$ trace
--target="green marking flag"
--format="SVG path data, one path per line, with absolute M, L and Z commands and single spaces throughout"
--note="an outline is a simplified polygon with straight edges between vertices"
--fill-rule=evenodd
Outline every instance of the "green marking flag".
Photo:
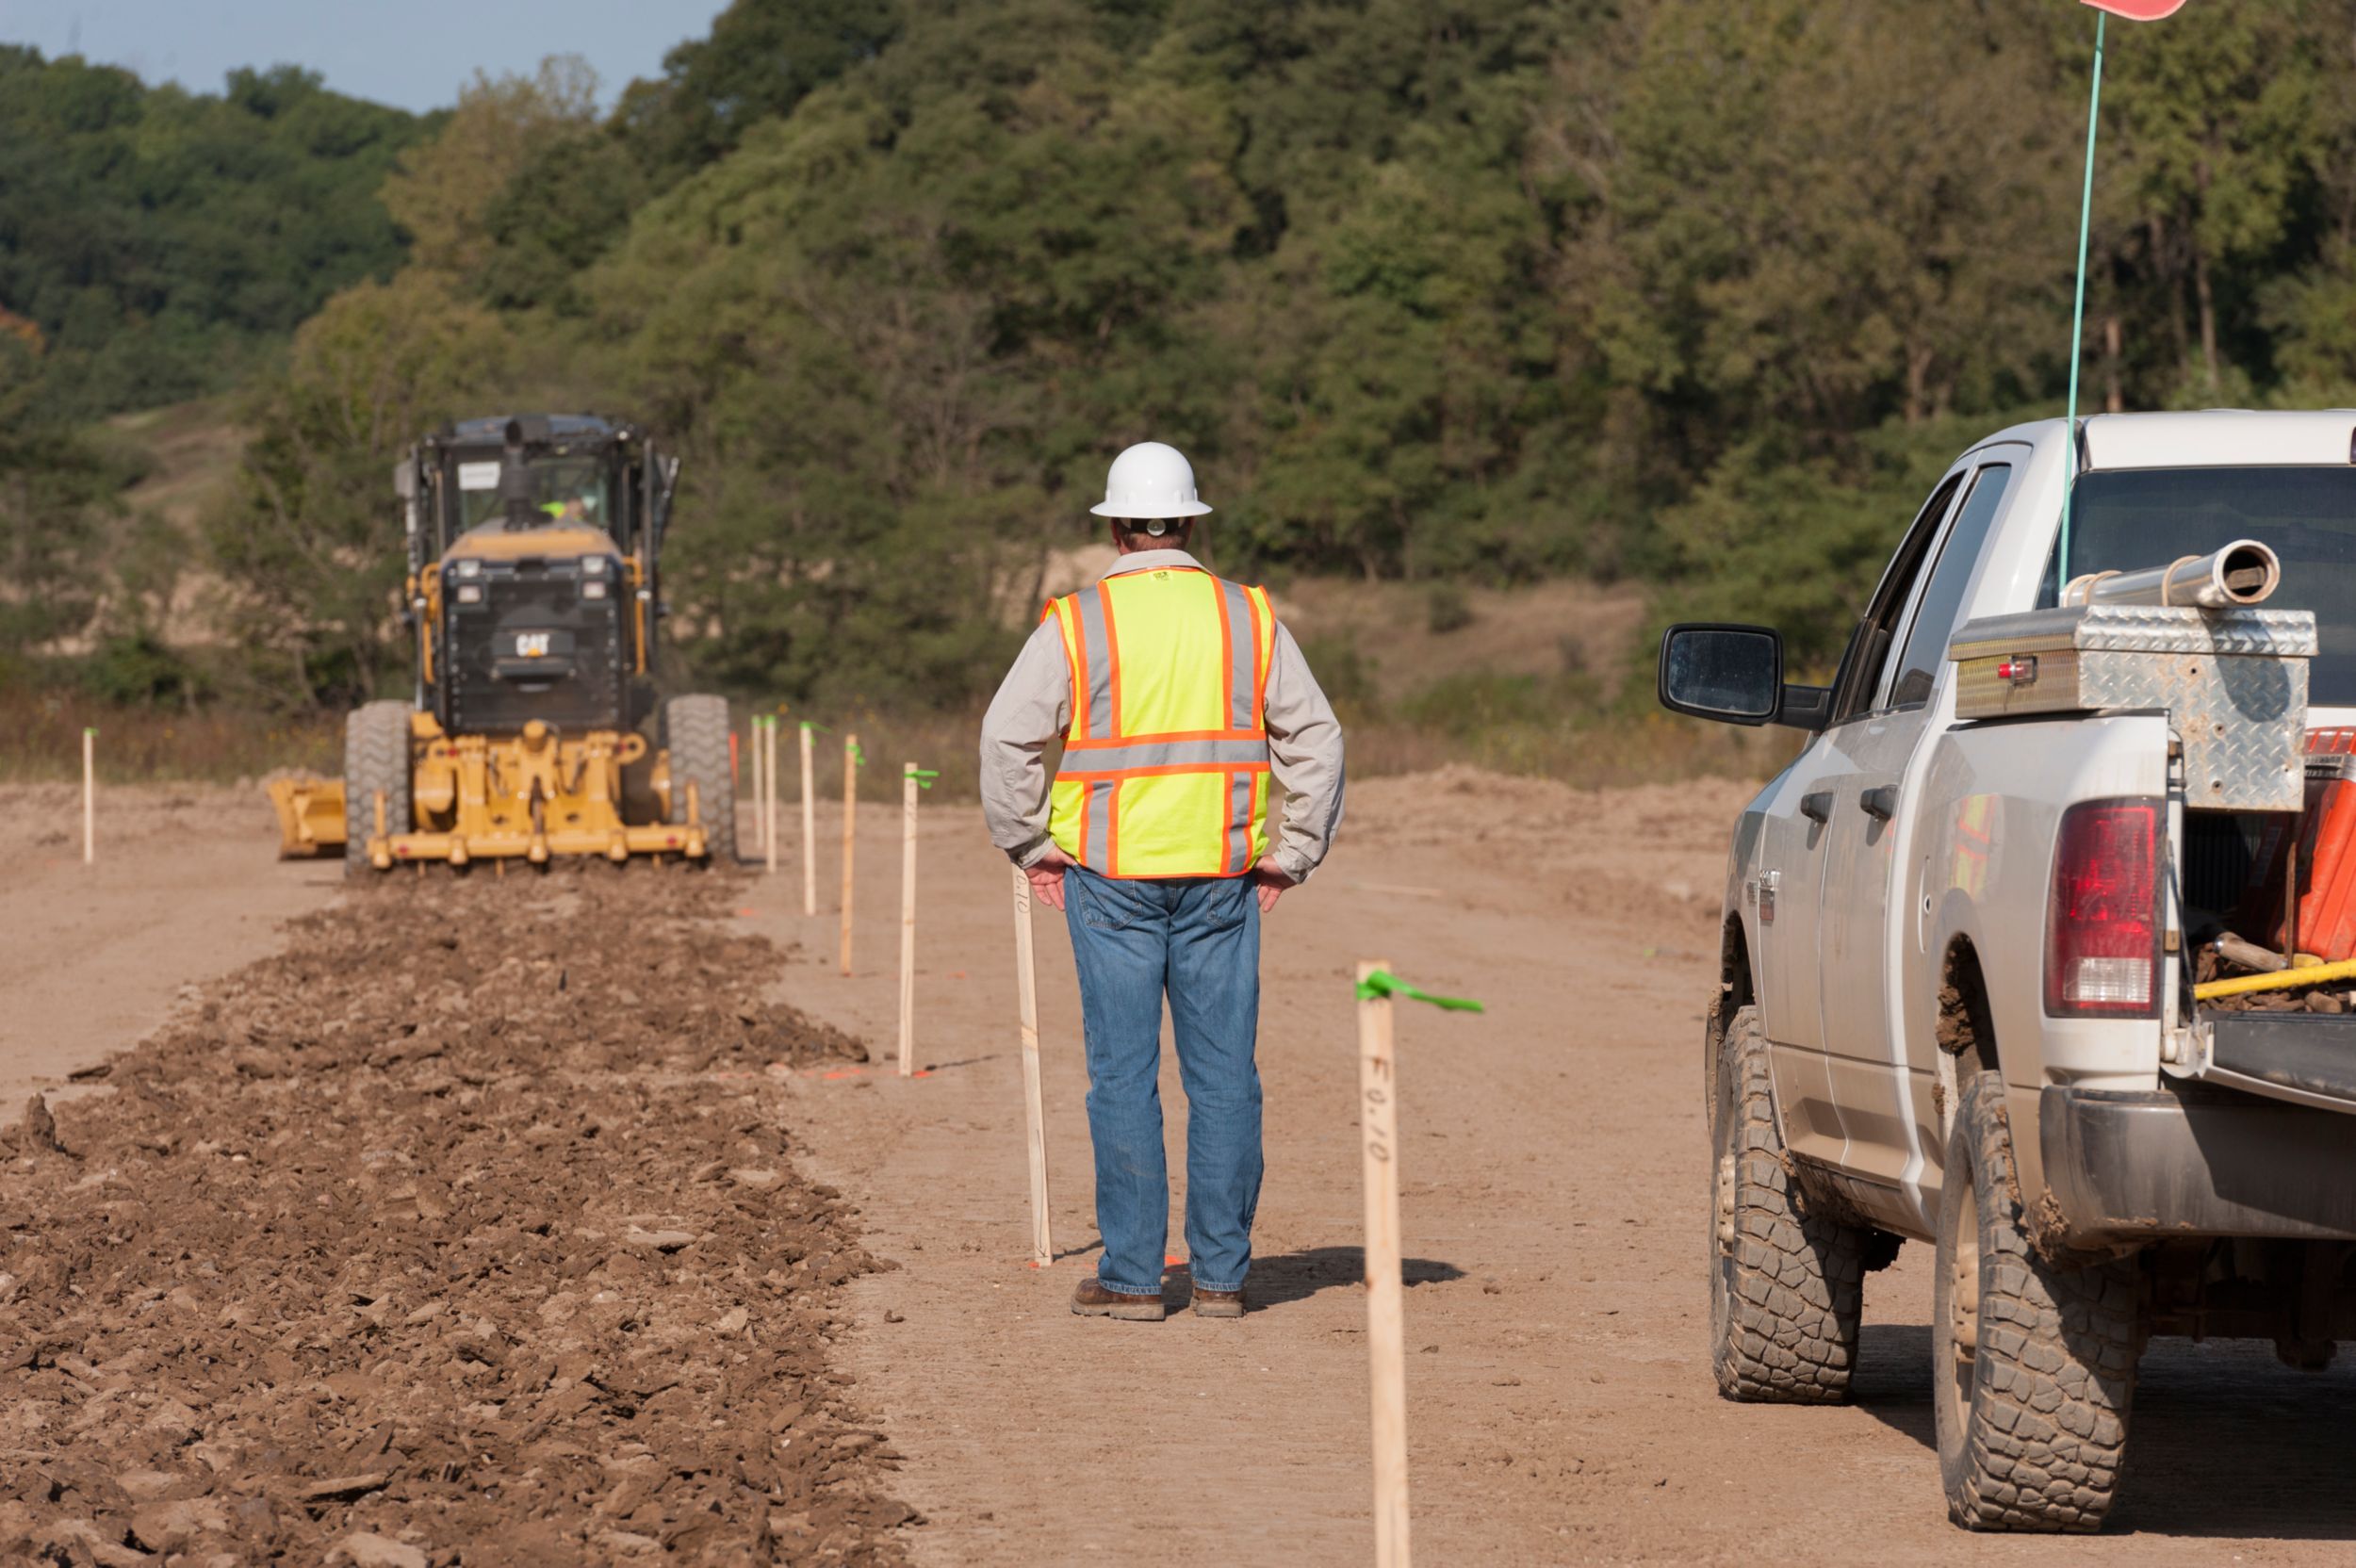
M 906 771 L 906 776 L 917 780 L 921 789 L 929 790 L 940 776 L 939 770 L 929 770 L 909 766 Z
M 1355 986 L 1357 999 L 1363 1001 L 1390 996 L 1401 996 L 1448 1010 L 1475 1012 L 1485 1012 L 1484 1004 L 1473 999 L 1437 996 L 1427 992 L 1385 971 L 1376 970 Z

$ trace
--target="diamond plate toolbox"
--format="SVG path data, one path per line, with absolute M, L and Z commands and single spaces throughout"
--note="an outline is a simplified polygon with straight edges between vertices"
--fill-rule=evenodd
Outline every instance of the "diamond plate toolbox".
M 2192 809 L 2299 810 L 2303 803 L 2304 730 L 2310 662 L 2318 645 L 2311 612 L 2248 609 L 2222 611 L 2099 604 L 1983 618 L 1963 625 L 1951 641 L 1948 657 L 1958 665 L 1957 717 L 1970 720 L 2070 711 L 2166 711 L 2184 749 L 2185 805 Z

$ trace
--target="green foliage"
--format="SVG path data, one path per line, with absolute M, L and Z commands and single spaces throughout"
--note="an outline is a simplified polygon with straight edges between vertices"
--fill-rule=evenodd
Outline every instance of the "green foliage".
M 1374 666 L 1352 637 L 1302 637 L 1301 653 L 1317 677 L 1318 684 L 1347 724 L 1374 715 L 1379 697 Z
M 148 629 L 106 637 L 82 664 L 79 673 L 91 694 L 113 707 L 192 706 L 205 694 L 204 678 L 188 655 L 168 645 L 155 631 Z
M 566 234 L 524 234 L 516 224 L 516 208 L 567 223 L 578 219 L 581 199 L 564 188 L 552 197 L 538 188 L 562 167 L 561 152 L 579 143 L 593 126 L 597 84 L 595 74 L 578 56 L 550 56 L 532 78 L 477 76 L 460 94 L 459 104 L 434 138 L 405 151 L 382 188 L 383 204 L 411 238 L 413 265 L 421 270 L 472 282 L 490 265 L 501 241 L 531 240 L 529 248 L 563 243 Z M 614 201 L 627 200 L 627 186 L 611 193 Z M 515 188 L 526 177 L 535 182 L 532 188 Z
M 204 522 L 209 555 L 233 590 L 234 629 L 244 658 L 235 676 L 252 694 L 299 702 L 353 703 L 379 694 L 407 663 L 398 616 L 404 564 L 388 478 L 397 456 L 420 432 L 451 417 L 500 370 L 511 345 L 497 317 L 460 297 L 436 273 L 416 269 L 388 285 L 364 284 L 344 292 L 298 334 L 287 368 L 254 387 L 244 418 L 254 431 L 234 489 Z
M 209 530 L 263 679 L 323 699 L 394 684 L 404 666 L 386 459 L 435 419 L 501 406 L 591 406 L 644 420 L 688 461 L 666 576 L 671 634 L 699 677 L 804 700 L 965 703 L 990 685 L 1120 447 L 1153 436 L 1186 448 L 1215 507 L 1205 539 L 1222 570 L 1511 582 L 1567 572 L 1651 582 L 1663 612 L 1778 621 L 1802 665 L 1827 665 L 1893 541 L 1954 452 L 2002 422 L 2056 413 L 2070 370 L 2069 296 L 2091 18 L 2048 0 L 1765 0 L 1745 7 L 1628 0 L 740 0 L 601 121 L 578 61 L 473 87 L 429 126 L 336 100 L 299 74 L 239 75 L 226 99 L 192 99 L 74 62 L 0 55 L 0 297 L 50 344 L 50 367 L 172 389 L 228 373 L 338 285 L 286 366 L 257 374 L 240 495 Z M 2158 27 L 2112 29 L 2085 368 L 2089 407 L 2344 401 L 2356 392 L 2356 75 L 2346 0 L 2193 7 Z M 69 288 L 76 256 L 127 254 L 125 206 L 61 194 L 118 179 L 151 195 L 161 235 L 211 234 L 217 217 L 265 257 L 189 244 L 210 279 L 132 300 L 123 268 Z M 107 525 L 103 484 L 49 441 L 42 482 L 79 488 L 69 525 L 12 548 L 58 581 L 59 626 L 107 602 L 68 581 Z M 1594 701 L 1589 675 L 1425 694 L 1433 720 L 1559 731 Z M 384 172 L 383 207 L 321 195 L 270 226 L 232 194 L 296 177 L 346 195 Z M 270 155 L 195 158 L 234 133 Z
M 1476 618 L 1469 598 L 1461 585 L 1450 580 L 1433 583 L 1426 596 L 1428 629 L 1443 635 L 1470 626 Z
M 714 20 L 711 37 L 680 43 L 665 57 L 663 77 L 631 84 L 615 117 L 647 167 L 673 176 L 710 164 L 737 147 L 752 125 L 789 114 L 807 94 L 876 55 L 900 30 L 899 7 L 887 0 L 738 0 Z
M 81 632 L 99 610 L 106 548 L 122 510 L 113 498 L 133 475 L 97 441 L 54 415 L 39 381 L 37 357 L 21 337 L 0 333 L 0 661 L 21 656 Z
M 1861 437 L 1844 455 L 1776 462 L 1757 440 L 1727 453 L 1688 500 L 1664 512 L 1660 524 L 1665 568 L 1674 585 L 1664 596 L 1662 619 L 1705 619 L 1770 624 L 1786 632 L 1789 659 L 1800 677 L 1829 672 L 1903 531 L 1957 453 L 2004 421 L 2000 416 L 1956 416 L 1915 426 L 1894 423 Z
M 286 67 L 232 73 L 224 95 L 192 95 L 175 87 L 144 88 L 130 73 L 69 57 L 47 62 L 33 49 L 0 45 L 0 308 L 35 322 L 48 344 L 43 377 L 55 411 L 84 416 L 181 400 L 225 387 L 336 290 L 361 278 L 388 276 L 402 259 L 401 238 L 375 194 L 396 154 L 428 128 L 414 116 L 324 90 L 316 75 Z

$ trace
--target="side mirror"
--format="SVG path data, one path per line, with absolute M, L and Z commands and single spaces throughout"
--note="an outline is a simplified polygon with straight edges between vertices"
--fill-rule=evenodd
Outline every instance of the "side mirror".
M 1671 627 L 1663 635 L 1659 666 L 1658 696 L 1663 707 L 1677 713 L 1738 725 L 1758 726 L 1777 721 L 1785 702 L 1781 636 L 1770 628 L 1689 623 Z

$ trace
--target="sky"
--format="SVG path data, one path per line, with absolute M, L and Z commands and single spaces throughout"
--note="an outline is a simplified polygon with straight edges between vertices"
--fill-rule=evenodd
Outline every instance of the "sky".
M 30 44 L 51 57 L 77 52 L 92 60 L 130 68 L 150 83 L 171 79 L 195 91 L 220 92 L 228 70 L 289 62 L 319 72 L 333 90 L 417 111 L 450 106 L 479 67 L 492 74 L 529 74 L 550 53 L 584 56 L 599 76 L 602 101 L 608 106 L 630 79 L 657 74 L 663 54 L 679 41 L 706 34 L 722 0 L 0 0 L 0 42 Z

